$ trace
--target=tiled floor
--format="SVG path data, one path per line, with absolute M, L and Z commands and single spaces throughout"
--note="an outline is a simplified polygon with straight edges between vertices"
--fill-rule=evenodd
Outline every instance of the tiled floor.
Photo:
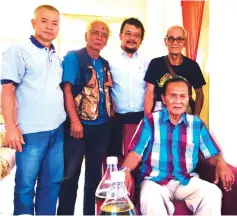
M 13 199 L 14 183 L 15 169 L 13 169 L 10 174 L 10 175 L 6 177 L 1 181 L 0 182 L 0 216 L 11 216 L 13 211 Z M 82 170 L 79 182 L 78 197 L 76 204 L 75 214 L 73 215 L 79 216 L 83 215 L 82 212 L 83 195 L 84 181 L 84 164 L 83 162 Z

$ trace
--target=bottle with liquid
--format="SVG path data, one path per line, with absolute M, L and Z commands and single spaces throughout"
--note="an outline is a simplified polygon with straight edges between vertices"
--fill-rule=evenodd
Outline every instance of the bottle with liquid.
M 113 156 L 109 157 L 108 156 L 106 160 L 107 166 L 105 173 L 98 186 L 95 193 L 95 215 L 98 215 L 100 211 L 100 209 L 107 196 L 107 194 L 110 188 L 111 184 L 111 173 L 115 171 L 118 171 L 117 164 L 118 164 L 118 160 L 117 157 Z
M 128 216 L 136 215 L 136 212 L 133 204 L 129 198 L 127 194 L 127 190 L 124 181 L 125 183 L 125 173 L 122 171 L 111 172 L 111 177 L 112 185 L 109 191 L 106 199 L 101 207 L 101 209 L 99 215 L 111 215 L 115 216 L 120 215 L 130 215 Z

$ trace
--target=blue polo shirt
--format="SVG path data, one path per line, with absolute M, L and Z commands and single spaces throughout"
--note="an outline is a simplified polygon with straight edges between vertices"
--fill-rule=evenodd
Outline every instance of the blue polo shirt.
M 96 71 L 99 84 L 100 95 L 99 106 L 99 115 L 97 119 L 95 120 L 81 120 L 82 123 L 92 125 L 96 125 L 104 123 L 108 121 L 109 117 L 106 110 L 105 98 L 104 87 L 104 74 L 102 62 L 100 58 L 99 57 L 96 61 L 90 57 L 91 63 L 93 67 Z M 80 76 L 80 64 L 78 60 L 78 56 L 73 52 L 68 52 L 64 58 L 63 63 L 63 75 L 62 82 L 64 83 L 69 82 L 73 85 L 77 84 L 76 83 L 77 77 Z
M 39 132 L 52 130 L 57 128 L 65 121 L 66 115 L 64 108 L 63 92 L 60 87 L 60 85 L 62 78 L 62 73 L 61 58 L 56 55 L 53 45 L 50 50 L 41 44 L 32 36 L 29 40 L 24 43 L 16 45 L 13 45 L 3 53 L 1 67 L 1 84 L 11 82 L 15 82 L 16 90 L 15 94 L 16 96 L 17 115 L 19 126 L 23 134 Z

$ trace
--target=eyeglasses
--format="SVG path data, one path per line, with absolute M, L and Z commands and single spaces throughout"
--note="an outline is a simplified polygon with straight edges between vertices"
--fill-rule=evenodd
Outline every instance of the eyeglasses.
M 133 38 L 137 40 L 141 39 L 141 35 L 137 33 L 133 33 L 129 31 L 127 32 L 125 32 L 124 35 L 129 38 L 133 36 Z
M 170 37 L 166 37 L 169 43 L 175 43 L 173 42 L 177 41 L 177 43 L 182 43 L 183 42 L 185 38 L 179 37 L 175 38 L 172 36 L 168 36 Z

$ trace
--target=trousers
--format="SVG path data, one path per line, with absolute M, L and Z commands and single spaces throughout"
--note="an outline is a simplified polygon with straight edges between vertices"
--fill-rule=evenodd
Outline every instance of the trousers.
M 185 201 L 188 208 L 192 211 L 194 215 L 213 216 L 221 216 L 221 207 L 222 193 L 220 189 L 216 185 L 203 180 L 197 177 L 193 177 L 187 185 L 182 185 L 176 180 L 170 180 L 168 184 L 164 185 L 160 185 L 154 182 L 149 180 L 145 180 L 141 183 L 140 188 L 140 208 L 142 215 L 156 216 L 159 215 L 173 215 L 175 210 L 172 201 L 175 200 L 180 200 Z

